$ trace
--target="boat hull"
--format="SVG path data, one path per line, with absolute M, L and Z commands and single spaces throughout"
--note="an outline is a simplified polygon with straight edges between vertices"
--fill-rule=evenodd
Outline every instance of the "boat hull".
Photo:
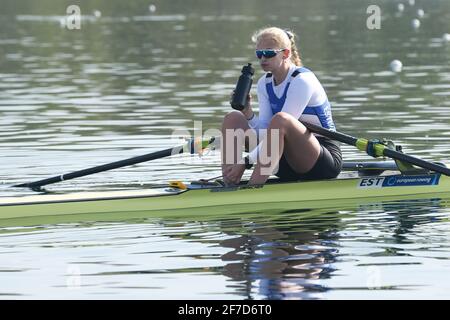
M 0 226 L 27 225 L 73 221 L 105 221 L 157 217 L 188 217 L 213 216 L 237 213 L 257 213 L 263 211 L 272 211 L 303 210 L 315 208 L 334 208 L 349 204 L 370 202 L 385 200 L 428 198 L 433 197 L 446 198 L 450 193 L 450 177 L 436 175 L 414 176 L 395 175 L 341 179 L 334 180 L 268 184 L 262 187 L 210 188 L 211 187 L 184 190 L 171 188 L 113 192 L 83 193 L 67 195 L 40 195 L 15 198 L 5 198 L 0 201 Z

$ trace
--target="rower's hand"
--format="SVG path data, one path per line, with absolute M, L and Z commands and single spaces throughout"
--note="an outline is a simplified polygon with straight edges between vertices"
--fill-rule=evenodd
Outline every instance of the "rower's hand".
M 247 109 L 251 109 L 252 100 L 252 96 L 249 92 L 248 96 L 247 94 L 246 105 L 244 109 L 243 110 L 243 111 Z
M 240 181 L 245 170 L 245 164 L 233 164 L 235 165 L 226 166 L 223 171 L 223 178 L 226 185 L 235 185 L 239 184 Z

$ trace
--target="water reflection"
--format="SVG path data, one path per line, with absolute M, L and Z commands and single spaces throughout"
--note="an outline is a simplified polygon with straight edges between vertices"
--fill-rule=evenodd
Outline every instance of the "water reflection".
M 345 288 L 327 285 L 337 272 L 341 278 L 346 270 L 342 270 L 340 264 L 345 265 L 347 260 L 353 261 L 352 268 L 363 267 L 380 266 L 380 263 L 360 263 L 358 256 L 381 257 L 406 257 L 415 255 L 406 253 L 412 249 L 423 250 L 423 242 L 428 243 L 427 236 L 417 230 L 434 223 L 438 224 L 448 219 L 448 211 L 441 210 L 448 207 L 448 201 L 440 199 L 423 199 L 414 201 L 383 202 L 363 205 L 351 210 L 313 212 L 318 216 L 304 219 L 302 215 L 310 210 L 303 210 L 296 216 L 285 217 L 281 211 L 269 224 L 253 222 L 243 224 L 243 231 L 226 233 L 235 237 L 221 241 L 219 246 L 233 249 L 220 257 L 226 264 L 223 269 L 223 274 L 236 282 L 232 286 L 247 299 L 313 299 L 326 298 L 329 290 L 394 290 L 414 286 L 414 280 L 400 284 L 382 283 L 370 284 L 369 278 L 365 282 L 352 285 L 352 278 Z M 370 242 L 376 246 L 376 252 L 362 250 L 358 255 L 346 253 L 346 241 L 355 242 L 364 242 L 367 247 Z M 415 261 L 398 262 L 392 261 L 381 265 L 399 267 L 392 272 L 397 273 L 408 264 L 415 265 Z M 414 247 L 402 246 L 415 243 Z
M 227 263 L 224 267 L 223 274 L 240 284 L 234 286 L 247 299 L 306 299 L 319 298 L 321 292 L 328 290 L 318 282 L 318 280 L 330 277 L 333 270 L 332 264 L 335 260 L 337 249 L 332 246 L 333 230 L 336 226 L 332 223 L 328 225 L 321 223 L 320 228 L 313 231 L 311 229 L 317 221 L 310 221 L 302 219 L 301 226 L 259 227 L 256 223 L 252 226 L 246 225 L 246 234 L 222 241 L 220 246 L 234 249 L 220 258 Z M 333 215 L 337 218 L 338 212 L 324 212 L 323 214 L 328 216 L 326 221 L 331 221 L 329 216 Z M 287 221 L 279 221 L 285 225 Z
M 3 296 L 46 298 L 63 296 L 67 298 L 200 299 L 378 299 L 423 298 L 440 291 L 442 298 L 448 298 L 445 278 L 450 264 L 449 199 L 427 199 L 369 203 L 337 209 L 300 209 L 281 212 L 280 210 L 262 211 L 246 214 L 215 215 L 184 219 L 133 219 L 110 223 L 88 222 L 38 226 L 27 228 L 0 228 L 0 277 Z M 63 284 L 71 279 L 73 270 L 78 271 L 79 289 L 72 290 Z M 25 275 L 31 280 L 31 285 L 22 287 L 16 285 Z
M 360 206 L 359 211 L 360 212 L 359 219 L 366 222 L 366 227 L 370 227 L 374 230 L 379 230 L 384 233 L 391 234 L 392 239 L 392 243 L 402 244 L 413 243 L 416 241 L 411 238 L 420 226 L 441 221 L 442 217 L 440 213 L 440 208 L 448 206 L 448 199 L 433 198 L 431 199 L 423 199 L 384 203 Z M 374 221 L 373 215 L 376 217 L 376 221 Z

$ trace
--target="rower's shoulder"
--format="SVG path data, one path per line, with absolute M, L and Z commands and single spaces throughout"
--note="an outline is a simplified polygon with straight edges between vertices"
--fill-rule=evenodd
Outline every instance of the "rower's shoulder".
M 308 76 L 314 76 L 314 72 L 310 69 L 306 67 L 302 66 L 298 66 L 291 72 L 291 76 L 295 78 L 297 77 Z
M 309 69 L 305 67 L 298 67 L 292 74 L 292 78 L 293 76 L 292 82 L 303 83 L 319 82 L 318 81 L 318 79 L 314 73 L 314 72 Z

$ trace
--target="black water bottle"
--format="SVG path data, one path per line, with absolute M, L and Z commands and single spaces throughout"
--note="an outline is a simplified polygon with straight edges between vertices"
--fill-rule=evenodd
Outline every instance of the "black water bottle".
M 240 111 L 244 109 L 246 106 L 247 97 L 250 91 L 252 84 L 253 80 L 252 78 L 254 73 L 254 69 L 252 67 L 251 63 L 248 63 L 248 65 L 243 67 L 241 73 L 242 73 L 238 80 L 234 93 L 231 103 L 232 108 Z

